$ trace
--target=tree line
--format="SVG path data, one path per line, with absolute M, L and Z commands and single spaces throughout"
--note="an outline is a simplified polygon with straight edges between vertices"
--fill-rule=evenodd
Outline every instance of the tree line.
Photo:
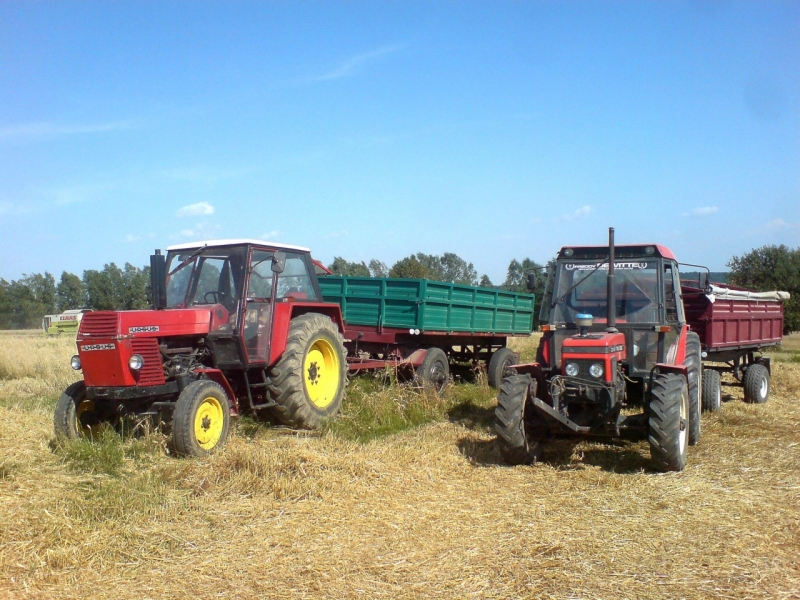
M 39 327 L 43 316 L 71 309 L 117 310 L 146 309 L 150 304 L 150 286 L 149 265 L 141 269 L 127 262 L 122 268 L 110 262 L 101 270 L 85 270 L 82 277 L 64 271 L 58 282 L 51 273 L 27 275 L 10 282 L 0 278 L 0 329 L 19 329 Z M 504 282 L 495 285 L 485 273 L 479 276 L 473 264 L 450 252 L 439 255 L 416 253 L 399 260 L 390 267 L 376 259 L 365 262 L 352 262 L 337 256 L 328 267 L 333 274 L 370 277 L 420 278 L 520 292 L 527 292 L 527 273 L 534 271 L 538 273 L 534 294 L 541 299 L 545 281 L 543 266 L 529 258 L 510 260 Z M 784 305 L 785 332 L 800 331 L 800 248 L 792 249 L 784 245 L 771 245 L 755 249 L 741 256 L 735 256 L 726 264 L 730 269 L 727 278 L 729 283 L 756 291 L 782 290 L 790 292 L 791 298 Z

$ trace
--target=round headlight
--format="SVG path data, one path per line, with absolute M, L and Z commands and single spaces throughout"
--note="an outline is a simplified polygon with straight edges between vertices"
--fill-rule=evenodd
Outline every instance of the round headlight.
M 140 370 L 144 364 L 144 360 L 142 356 L 137 354 L 135 354 L 130 357 L 129 361 L 129 365 L 131 369 L 136 370 Z
M 579 366 L 575 363 L 567 363 L 565 368 L 565 372 L 567 376 L 573 377 L 577 376 L 579 372 Z
M 70 366 L 75 370 L 80 370 L 81 368 L 81 364 L 80 357 L 77 355 L 73 355 L 70 361 Z
M 590 375 L 595 378 L 599 378 L 603 375 L 604 371 L 602 363 L 595 363 L 590 366 L 589 371 Z

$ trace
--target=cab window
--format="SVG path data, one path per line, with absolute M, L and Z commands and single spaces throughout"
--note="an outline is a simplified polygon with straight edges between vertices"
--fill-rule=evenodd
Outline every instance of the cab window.
M 277 276 L 277 290 L 276 297 L 280 299 L 283 298 L 292 298 L 298 300 L 318 300 L 309 272 L 308 265 L 303 254 L 286 253 L 286 258 L 284 271 Z

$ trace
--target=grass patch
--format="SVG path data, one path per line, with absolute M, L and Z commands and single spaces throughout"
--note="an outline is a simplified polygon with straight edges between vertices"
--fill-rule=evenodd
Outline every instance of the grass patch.
M 129 467 L 137 468 L 142 465 L 130 465 L 129 462 L 140 463 L 164 455 L 166 446 L 165 438 L 157 432 L 147 432 L 142 435 L 126 434 L 121 435 L 112 427 L 108 425 L 102 427 L 91 437 L 72 440 L 57 438 L 51 441 L 51 449 L 74 472 L 92 475 L 101 474 L 119 478 Z

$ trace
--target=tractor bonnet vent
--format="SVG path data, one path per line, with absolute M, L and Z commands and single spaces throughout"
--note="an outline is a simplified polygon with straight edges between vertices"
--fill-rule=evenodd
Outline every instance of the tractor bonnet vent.
M 109 311 L 100 311 L 96 312 L 86 313 L 81 321 L 80 328 L 80 333 L 95 336 L 106 336 L 111 337 L 117 335 L 119 317 L 118 313 Z

